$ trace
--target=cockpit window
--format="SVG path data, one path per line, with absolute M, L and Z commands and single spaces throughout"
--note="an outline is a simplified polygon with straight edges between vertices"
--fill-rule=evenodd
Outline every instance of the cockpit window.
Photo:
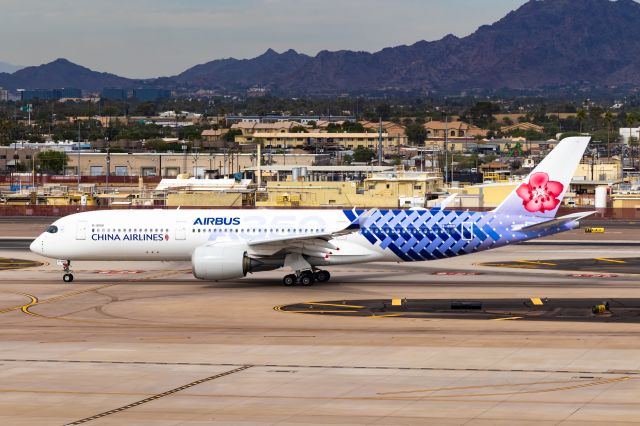
M 46 231 L 48 233 L 57 233 L 58 231 L 58 227 L 54 225 L 52 225 L 48 227 Z

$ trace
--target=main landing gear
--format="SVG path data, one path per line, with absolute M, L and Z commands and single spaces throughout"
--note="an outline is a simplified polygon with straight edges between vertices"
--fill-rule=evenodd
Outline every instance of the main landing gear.
M 283 284 L 286 286 L 292 286 L 298 284 L 304 286 L 308 286 L 312 285 L 316 282 L 325 282 L 329 281 L 331 276 L 329 272 L 324 270 L 307 270 L 305 271 L 297 271 L 296 274 L 292 274 L 286 275 L 283 279 Z
M 70 259 L 62 262 L 63 269 L 65 273 L 63 276 L 63 280 L 65 283 L 69 283 L 73 281 L 74 277 L 70 270 L 71 263 Z

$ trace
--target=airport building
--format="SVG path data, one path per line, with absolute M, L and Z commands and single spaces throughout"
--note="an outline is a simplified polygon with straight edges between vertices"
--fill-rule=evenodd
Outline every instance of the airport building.
M 152 176 L 175 177 L 181 174 L 187 174 L 197 177 L 203 177 L 207 174 L 220 175 L 228 175 L 241 172 L 248 168 L 256 165 L 257 158 L 255 153 L 189 153 L 185 154 L 179 153 L 114 153 L 110 154 L 93 152 L 67 156 L 66 175 L 76 175 L 78 171 L 78 160 L 80 165 L 80 173 L 84 176 L 105 176 L 109 166 L 111 176 Z M 329 159 L 327 155 L 303 154 L 287 154 L 286 159 L 287 165 L 310 166 L 317 163 L 328 163 Z M 277 155 L 273 155 L 270 161 L 277 163 L 283 160 Z
M 368 167 L 360 170 L 349 170 L 345 173 L 355 173 L 359 171 L 363 176 L 363 180 L 339 180 L 335 181 L 325 180 L 320 176 L 325 175 L 321 168 L 310 168 L 307 177 L 299 176 L 286 181 L 268 181 L 264 192 L 256 194 L 256 207 L 341 207 L 348 208 L 352 207 L 367 208 L 377 207 L 382 208 L 424 207 L 427 199 L 432 198 L 442 190 L 443 182 L 442 176 L 438 173 L 411 172 L 397 171 L 391 169 L 381 172 L 368 174 Z M 340 170 L 331 170 L 331 175 L 340 175 Z

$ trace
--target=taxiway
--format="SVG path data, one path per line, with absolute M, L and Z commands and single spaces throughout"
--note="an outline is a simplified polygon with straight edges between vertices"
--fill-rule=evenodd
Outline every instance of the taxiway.
M 640 299 L 640 272 L 635 268 L 640 249 L 629 244 L 637 230 L 619 228 L 606 235 L 586 238 L 577 231 L 553 242 L 520 245 L 451 260 L 411 264 L 376 264 L 332 268 L 332 282 L 308 287 L 285 288 L 280 284 L 281 272 L 263 273 L 233 282 L 210 283 L 194 280 L 188 263 L 74 262 L 75 282 L 64 285 L 59 265 L 18 248 L 0 249 L 0 258 L 45 262 L 20 269 L 0 269 L 0 424 L 23 425 L 79 424 L 220 425 L 239 424 L 516 425 L 640 424 L 640 323 L 595 321 L 587 314 L 572 320 L 525 321 L 519 318 L 502 319 L 488 316 L 410 317 L 383 315 L 333 316 L 273 309 L 290 305 L 375 300 L 444 300 L 555 299 L 592 300 Z M 603 258 L 625 262 L 626 267 L 603 268 L 624 263 L 595 261 Z M 575 259 L 591 262 L 587 271 Z M 563 264 L 567 268 L 551 268 L 543 263 Z M 502 263 L 514 263 L 522 267 L 504 268 Z M 326 310 L 342 308 L 316 305 Z

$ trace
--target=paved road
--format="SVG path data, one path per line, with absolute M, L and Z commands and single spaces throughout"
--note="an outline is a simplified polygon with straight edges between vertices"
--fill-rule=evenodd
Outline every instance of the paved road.
M 0 238 L 0 250 L 28 250 L 30 245 L 33 240 L 30 238 Z

